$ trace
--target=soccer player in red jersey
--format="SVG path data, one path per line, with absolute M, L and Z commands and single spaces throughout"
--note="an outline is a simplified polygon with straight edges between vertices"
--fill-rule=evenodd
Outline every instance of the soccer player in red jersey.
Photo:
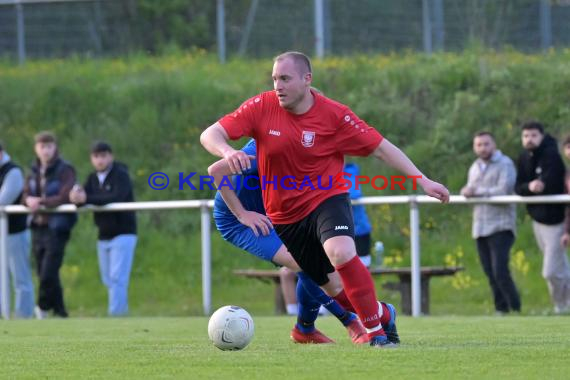
M 267 214 L 283 242 L 305 273 L 321 286 L 328 284 L 330 273 L 338 272 L 345 290 L 331 296 L 348 309 L 354 308 L 368 332 L 371 345 L 381 347 L 393 345 L 382 326 L 394 326 L 395 313 L 377 301 L 374 285 L 370 274 L 357 256 L 354 240 L 354 228 L 349 198 L 345 187 L 335 185 L 334 180 L 343 171 L 344 155 L 361 156 L 373 156 L 409 176 L 415 176 L 425 193 L 445 203 L 449 201 L 449 192 L 444 186 L 427 178 L 404 153 L 354 114 L 348 107 L 311 90 L 312 76 L 311 63 L 307 56 L 298 52 L 287 52 L 275 57 L 272 75 L 274 91 L 265 92 L 247 100 L 235 111 L 225 116 L 204 131 L 201 136 L 201 143 L 209 152 L 226 160 L 234 174 L 251 167 L 250 159 L 244 152 L 231 147 L 227 142 L 249 135 L 257 141 L 257 161 L 261 178 L 263 199 Z

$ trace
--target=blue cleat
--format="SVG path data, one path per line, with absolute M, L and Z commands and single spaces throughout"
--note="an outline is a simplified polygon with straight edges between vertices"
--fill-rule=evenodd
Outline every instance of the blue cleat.
M 386 335 L 380 335 L 372 338 L 371 338 L 370 342 L 370 346 L 374 347 L 383 348 L 394 348 L 398 347 L 398 345 L 389 341 Z
M 396 344 L 400 344 L 400 341 L 396 326 L 396 311 L 395 307 L 391 304 L 385 303 L 386 307 L 390 310 L 390 320 L 388 324 L 383 326 L 387 339 L 391 343 Z

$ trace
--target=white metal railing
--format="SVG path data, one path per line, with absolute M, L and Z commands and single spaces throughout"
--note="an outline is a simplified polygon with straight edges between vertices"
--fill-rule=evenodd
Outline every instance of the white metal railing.
M 201 216 L 203 308 L 205 315 L 209 315 L 211 310 L 211 225 L 210 210 L 213 206 L 213 200 L 189 200 L 185 201 L 171 201 L 115 203 L 104 206 L 87 206 L 78 208 L 74 205 L 62 205 L 47 212 L 95 212 L 158 210 L 187 209 L 200 209 Z M 410 231 L 412 298 L 412 314 L 415 318 L 421 315 L 421 286 L 420 269 L 421 265 L 420 252 L 420 229 L 419 204 L 438 204 L 439 200 L 423 195 L 406 195 L 402 196 L 380 196 L 364 197 L 352 203 L 357 204 L 367 205 L 386 204 L 410 204 Z M 9 206 L 0 206 L 0 304 L 3 319 L 10 319 L 10 291 L 7 258 L 7 237 L 8 227 L 7 214 L 13 214 L 30 213 L 29 209 L 23 206 L 13 205 Z M 450 204 L 490 204 L 547 203 L 570 204 L 570 195 L 559 195 L 523 197 L 512 195 L 508 196 L 497 196 L 485 198 L 466 198 L 462 196 L 451 196 Z
M 154 210 L 200 209 L 201 213 L 202 248 L 202 277 L 203 309 L 205 315 L 209 315 L 211 307 L 211 261 L 210 210 L 214 204 L 214 200 L 188 200 L 186 201 L 169 201 L 114 203 L 103 206 L 94 206 L 90 205 L 82 207 L 77 207 L 71 204 L 62 205 L 54 209 L 49 210 L 49 212 L 92 212 L 131 211 Z M 27 207 L 18 205 L 12 205 L 10 206 L 0 206 L 0 302 L 1 314 L 4 319 L 9 319 L 10 315 L 10 292 L 7 257 L 7 235 L 8 229 L 7 218 L 7 214 L 18 214 L 31 212 Z

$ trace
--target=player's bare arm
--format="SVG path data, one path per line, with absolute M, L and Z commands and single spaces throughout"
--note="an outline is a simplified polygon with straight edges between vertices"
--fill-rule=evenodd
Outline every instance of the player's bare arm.
M 227 133 L 220 123 L 216 122 L 201 133 L 200 142 L 207 151 L 216 156 L 224 158 L 228 164 L 230 170 L 232 174 L 241 174 L 243 170 L 251 168 L 251 163 L 249 157 L 243 151 L 235 149 L 228 144 L 229 137 Z
M 402 151 L 388 140 L 384 138 L 373 152 L 373 156 L 383 161 L 393 168 L 398 170 L 408 176 L 421 176 L 421 178 L 416 181 L 423 189 L 426 194 L 439 200 L 443 203 L 449 203 L 449 192 L 447 188 L 441 184 L 431 180 L 424 175 Z
M 256 237 L 259 236 L 259 230 L 264 235 L 268 235 L 273 227 L 268 217 L 267 216 L 253 211 L 249 211 L 245 209 L 233 189 L 228 186 L 219 187 L 223 177 L 232 174 L 229 165 L 226 160 L 222 159 L 209 166 L 208 172 L 214 179 L 214 181 L 223 199 L 230 210 L 242 224 L 252 229 Z

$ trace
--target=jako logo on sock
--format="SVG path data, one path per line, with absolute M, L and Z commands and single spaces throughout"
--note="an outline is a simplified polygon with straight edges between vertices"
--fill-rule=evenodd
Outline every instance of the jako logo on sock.
M 364 319 L 363 323 L 375 321 L 380 319 L 380 318 L 378 314 L 378 313 L 374 314 L 373 316 L 367 317 Z

